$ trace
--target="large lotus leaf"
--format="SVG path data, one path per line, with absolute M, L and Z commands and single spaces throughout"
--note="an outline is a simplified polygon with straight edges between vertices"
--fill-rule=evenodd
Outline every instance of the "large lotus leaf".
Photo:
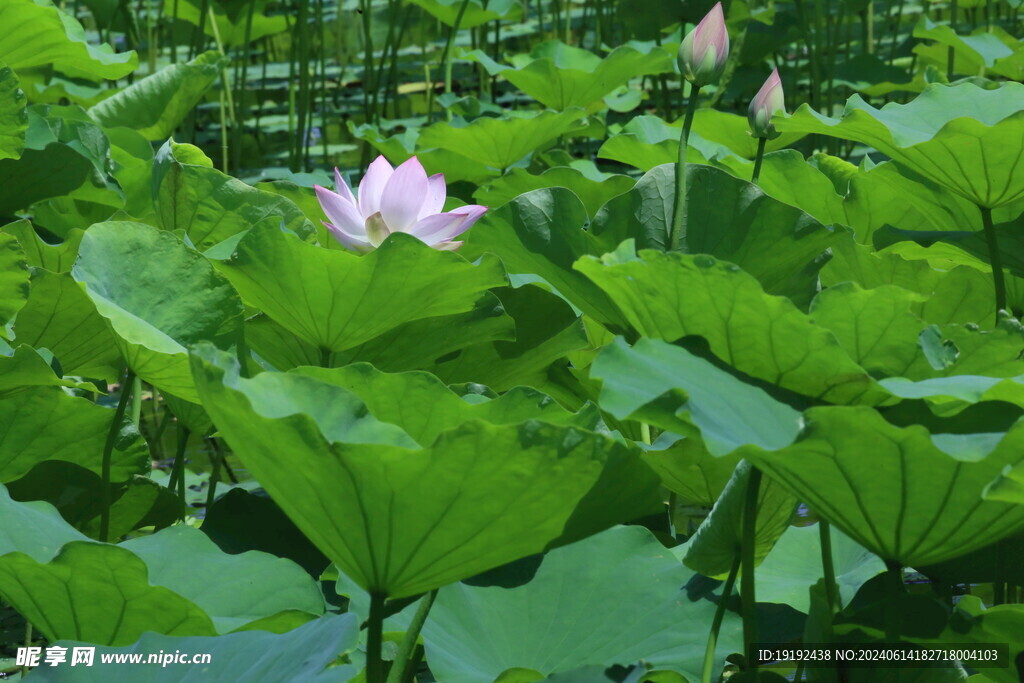
M 116 381 L 121 368 L 121 356 L 109 328 L 87 295 L 68 273 L 54 273 L 37 267 L 32 273 L 30 297 L 24 308 L 19 312 L 15 328 L 18 342 L 38 348 L 46 348 L 56 357 L 64 374 Z
M 213 10 L 213 21 L 208 13 L 203 22 L 204 33 L 226 46 L 237 47 L 246 45 L 248 41 L 254 42 L 266 37 L 285 32 L 293 24 L 285 14 L 268 13 L 266 9 L 267 0 L 255 0 L 251 3 L 239 0 L 224 0 L 207 3 L 195 2 L 188 0 L 179 0 L 165 9 L 167 15 L 198 27 L 204 11 Z M 248 7 L 255 4 L 250 23 Z
M 768 295 L 754 278 L 733 264 L 717 261 L 709 256 L 647 251 L 635 258 L 617 261 L 611 254 L 602 261 L 595 258 L 580 258 L 575 267 L 602 288 L 626 315 L 630 324 L 640 335 L 674 342 L 688 335 L 704 337 L 717 357 L 748 375 L 795 392 L 829 402 L 877 404 L 888 399 L 886 392 L 842 349 L 831 332 L 815 324 L 786 298 Z
M 444 149 L 496 169 L 505 170 L 562 135 L 582 128 L 584 113 L 578 109 L 571 109 L 560 113 L 546 111 L 539 114 L 530 111 L 528 116 L 510 116 L 501 118 L 481 117 L 459 128 L 447 122 L 439 122 L 421 130 L 416 146 Z
M 586 210 L 577 196 L 565 188 L 537 189 L 519 196 L 497 210 L 489 211 L 468 234 L 463 252 L 470 259 L 487 252 L 498 254 L 511 274 L 536 274 L 585 313 L 604 323 L 616 325 L 624 324 L 621 314 L 603 292 L 585 277 L 573 270 L 573 263 L 584 254 L 599 255 L 602 251 L 590 232 L 583 229 L 588 220 Z
M 215 82 L 227 60 L 220 53 L 211 51 L 200 55 L 188 63 L 170 65 L 147 77 L 136 82 L 89 109 L 89 114 L 105 127 L 125 127 L 137 130 L 149 140 L 163 140 L 169 137 L 178 125 L 199 101 L 208 88 Z
M 81 389 L 87 391 L 97 391 L 97 387 L 91 383 L 62 378 L 52 356 L 47 351 L 34 349 L 26 344 L 19 344 L 13 349 L 6 345 L 0 346 L 0 398 L 8 398 L 30 387 L 55 386 Z
M 454 253 L 435 250 L 408 234 L 392 234 L 378 249 L 365 256 L 311 245 L 265 221 L 241 238 L 232 257 L 217 264 L 248 304 L 258 307 L 279 324 L 321 350 L 340 351 L 358 346 L 410 321 L 470 311 L 486 290 L 506 283 L 499 261 L 489 257 L 476 266 Z
M 953 86 L 934 84 L 908 104 L 891 103 L 880 109 L 873 108 L 855 94 L 848 102 L 840 119 L 823 116 L 803 104 L 793 115 L 775 121 L 777 130 L 816 133 L 858 141 L 872 146 L 914 171 L 981 206 L 998 207 L 1024 197 L 1024 169 L 1015 146 L 1006 144 L 1007 140 L 1019 139 L 1024 122 L 1024 84 L 1009 82 L 990 90 L 966 82 Z
M 438 679 L 453 683 L 499 680 L 501 673 L 514 668 L 535 670 L 543 675 L 570 671 L 586 665 L 628 665 L 642 660 L 658 669 L 674 670 L 698 681 L 715 603 L 680 589 L 694 577 L 645 528 L 632 526 L 612 528 L 594 537 L 548 553 L 530 583 L 515 588 L 477 587 L 461 584 L 445 587 L 439 593 L 423 631 L 427 660 Z M 741 649 L 740 620 L 727 612 L 719 637 L 716 666 L 721 666 L 723 654 Z M 599 597 L 614 595 L 612 602 Z
M 564 187 L 569 189 L 580 198 L 590 216 L 595 215 L 600 207 L 612 197 L 624 193 L 634 186 L 635 180 L 625 175 L 612 175 L 600 180 L 589 177 L 579 170 L 569 167 L 557 167 L 549 169 L 538 175 L 533 175 L 524 169 L 514 168 L 510 172 L 479 189 L 473 196 L 476 201 L 491 206 L 500 206 L 514 199 L 521 194 L 537 189 L 555 187 Z
M 384 136 L 377 125 L 364 123 L 357 126 L 350 121 L 348 127 L 354 137 L 366 141 L 393 164 L 399 164 L 416 155 L 428 174 L 443 173 L 448 184 L 465 181 L 478 185 L 484 183 L 500 175 L 500 170 L 470 159 L 459 152 L 446 149 L 428 148 L 418 143 L 421 127 L 410 127 L 399 133 L 389 136 Z
M 100 644 L 123 645 L 132 643 L 147 631 L 172 635 L 216 635 L 211 619 L 197 605 L 166 588 L 149 584 L 146 564 L 131 552 L 114 545 L 75 541 L 65 545 L 54 559 L 44 564 L 19 551 L 0 556 L 0 595 L 40 631 L 48 640 L 71 639 Z
M 364 404 L 340 386 L 292 373 L 264 373 L 248 380 L 237 377 L 237 366 L 224 369 L 208 362 L 214 350 L 207 348 L 193 355 L 194 372 L 205 404 L 223 436 L 291 519 L 342 571 L 367 590 L 397 598 L 414 595 L 543 550 L 555 542 L 570 542 L 619 522 L 650 513 L 656 506 L 657 477 L 622 443 L 586 430 L 532 420 L 514 425 L 494 425 L 472 420 L 440 434 L 429 447 L 421 449 L 399 428 L 370 419 Z M 231 364 L 223 355 L 218 362 Z
M 676 493 L 681 504 L 691 504 L 706 508 L 711 508 L 730 479 L 741 458 L 736 454 L 718 457 L 711 454 L 702 440 L 698 438 L 677 438 L 671 431 L 661 434 L 651 448 L 645 449 L 644 460 L 658 474 L 666 488 Z
M 20 156 L 25 144 L 25 134 L 27 127 L 27 115 L 25 106 L 26 98 L 19 86 L 18 78 L 11 69 L 0 61 L 0 159 L 16 159 Z
M 575 413 L 569 412 L 549 397 L 531 388 L 518 386 L 492 400 L 473 394 L 461 398 L 432 374 L 425 372 L 385 373 L 364 362 L 336 369 L 325 369 L 313 367 L 300 368 L 296 372 L 343 388 L 358 396 L 373 416 L 382 421 L 397 425 L 421 446 L 428 447 L 444 432 L 471 420 L 477 420 L 494 425 L 511 425 L 534 419 L 553 424 L 572 425 L 592 430 L 597 424 L 597 412 L 590 409 Z M 416 406 L 431 406 L 430 411 L 422 411 Z
M 984 497 L 989 500 L 1000 501 L 1024 505 L 1024 467 L 1017 466 L 1006 470 L 995 479 L 984 492 Z
M 1024 508 L 1001 502 L 982 500 L 983 489 L 1005 468 L 1024 461 L 1024 421 L 1019 421 L 1006 434 L 932 434 L 919 424 L 903 428 L 889 424 L 878 412 L 866 407 L 820 407 L 806 411 L 807 426 L 797 443 L 772 453 L 752 448 L 743 451 L 754 463 L 854 540 L 882 557 L 910 566 L 938 563 L 992 543 L 1024 528 Z
M 698 109 L 695 113 L 691 133 L 695 132 L 706 140 L 724 145 L 744 159 L 755 159 L 758 146 L 757 138 L 750 135 L 747 117 L 741 115 L 718 110 L 712 107 Z M 773 139 L 766 142 L 765 151 L 769 152 L 784 149 L 806 135 L 802 133 L 783 133 Z
M 79 230 L 69 233 L 61 244 L 49 244 L 40 238 L 29 221 L 22 219 L 0 227 L 0 232 L 12 235 L 17 239 L 25 253 L 28 266 L 45 269 L 55 273 L 69 272 L 78 254 L 78 249 L 83 232 Z
M 0 528 L 0 556 L 15 552 L 24 553 L 39 562 L 49 562 L 63 545 L 72 541 L 88 541 L 89 539 L 69 525 L 51 504 L 39 501 L 27 502 L 19 502 L 12 500 L 6 487 L 0 484 L 0 515 L 5 522 Z
M 62 460 L 74 463 L 100 474 L 103 449 L 115 410 L 95 404 L 87 399 L 70 395 L 59 387 L 41 386 L 26 389 L 0 402 L 0 481 L 12 481 L 24 475 L 38 463 L 47 460 Z M 149 468 L 149 459 L 147 446 L 130 421 L 126 421 L 117 435 L 111 461 L 111 481 L 123 481 Z
M 676 433 L 696 432 L 714 456 L 725 455 L 746 444 L 755 444 L 770 451 L 788 445 L 796 438 L 801 426 L 800 413 L 770 396 L 762 389 L 743 382 L 724 370 L 682 348 L 657 340 L 642 338 L 631 349 L 621 337 L 602 350 L 591 366 L 591 377 L 602 380 L 600 407 L 619 419 L 636 419 Z
M 843 232 L 827 228 L 810 216 L 765 194 L 756 186 L 713 167 L 698 165 L 687 165 L 687 231 L 676 240 L 677 248 L 683 252 L 708 254 L 733 262 L 760 280 L 766 291 L 776 294 L 786 294 L 797 300 L 809 299 L 809 292 L 816 288 L 817 281 L 815 261 L 833 244 L 843 239 Z M 638 249 L 650 248 L 665 249 L 674 209 L 675 165 L 663 165 L 648 172 L 632 190 L 610 200 L 595 217 L 590 230 L 604 252 L 611 252 L 625 239 L 633 238 Z
M 170 231 L 183 230 L 198 250 L 204 251 L 270 217 L 277 217 L 277 221 L 304 239 L 310 239 L 316 230 L 297 206 L 285 197 L 259 190 L 212 167 L 212 163 L 197 147 L 168 140 L 160 149 L 155 157 L 153 177 L 153 196 L 160 227 Z
M 477 382 L 497 391 L 504 391 L 518 385 L 541 386 L 545 384 L 549 369 L 560 362 L 564 365 L 566 356 L 591 346 L 583 321 L 566 301 L 542 287 L 529 284 L 516 288 L 503 288 L 494 291 L 500 298 L 505 310 L 515 320 L 514 341 L 500 341 L 481 343 L 465 348 L 455 358 L 439 363 L 431 370 L 447 383 Z
M 107 172 L 110 162 L 110 144 L 100 127 L 81 107 L 36 105 L 29 108 L 24 151 L 19 159 L 0 159 L 0 214 L 11 214 L 41 200 L 67 195 L 66 200 L 84 200 L 103 207 L 108 216 L 112 207 L 119 208 L 125 203 L 123 193 Z
M 99 314 L 105 319 L 113 332 L 119 350 L 130 368 L 145 381 L 189 401 L 198 402 L 188 365 L 186 346 L 202 340 L 233 341 L 241 327 L 242 304 L 232 287 L 201 255 L 189 249 L 174 235 L 140 223 L 108 222 L 94 225 L 85 233 L 72 275 L 84 288 Z
M 451 27 L 455 25 L 460 11 L 462 11 L 462 17 L 458 24 L 461 29 L 467 29 L 477 27 L 490 21 L 504 19 L 516 20 L 522 17 L 522 6 L 514 0 L 469 0 L 465 2 L 461 0 L 411 0 L 445 25 Z M 464 4 L 466 9 L 461 9 Z
M 506 314 L 500 301 L 490 293 L 476 300 L 473 308 L 467 312 L 416 320 L 399 325 L 373 339 L 343 351 L 329 353 L 326 366 L 337 367 L 356 362 L 367 362 L 384 371 L 393 372 L 433 368 L 438 359 L 474 344 L 495 341 L 511 341 L 515 339 L 515 321 Z M 252 350 L 275 369 L 284 371 L 305 365 L 320 365 L 324 360 L 322 351 L 264 315 L 245 321 L 246 340 Z
M 949 24 L 932 22 L 927 16 L 922 16 L 913 29 L 913 37 L 936 41 L 937 45 L 915 45 L 915 52 L 921 55 L 923 59 L 942 67 L 948 65 L 948 49 L 952 47 L 954 55 L 954 72 L 963 74 L 977 75 L 987 68 L 992 69 L 997 61 L 1012 56 L 1015 51 L 993 33 L 982 30 L 970 35 L 960 35 Z M 928 59 L 940 55 L 940 59 Z
M 354 614 L 327 615 L 282 634 L 248 631 L 217 636 L 173 636 L 145 633 L 134 644 L 121 648 L 97 647 L 94 659 L 98 664 L 104 656 L 125 657 L 140 656 L 139 663 L 117 663 L 118 675 L 137 683 L 182 683 L 198 680 L 264 680 L 279 683 L 340 683 L 350 680 L 356 673 L 351 665 L 332 666 L 340 656 L 355 650 L 360 627 Z M 69 666 L 65 664 L 55 667 L 43 666 L 33 670 L 32 679 L 77 683 L 108 683 L 111 675 L 108 666 Z M 158 666 L 147 661 L 150 656 L 161 656 L 157 653 L 186 653 L 190 656 L 209 655 L 209 662 Z M 84 644 L 73 641 L 64 640 L 51 644 L 70 649 Z
M 678 155 L 678 143 L 683 121 L 670 123 L 652 115 L 640 115 L 633 118 L 623 126 L 621 131 L 604 142 L 597 153 L 598 158 L 608 159 L 636 167 L 645 172 L 663 164 L 676 162 Z M 735 152 L 725 144 L 708 140 L 702 137 L 699 131 L 691 130 L 687 151 L 687 161 L 691 163 L 706 163 L 711 160 L 734 156 Z
M 759 602 L 786 604 L 800 612 L 809 613 L 811 609 L 809 590 L 823 578 L 820 528 L 816 525 L 802 527 L 791 527 L 779 538 L 772 551 L 759 566 L 756 575 L 756 597 Z M 847 604 L 866 581 L 887 569 L 884 562 L 834 527 L 830 531 L 833 568 L 843 603 Z
M 588 50 L 567 45 L 559 41 L 549 41 L 536 46 L 529 55 L 523 55 L 513 59 L 513 66 L 500 65 L 479 49 L 469 52 L 463 57 L 480 62 L 491 76 L 500 75 L 529 96 L 551 109 L 562 111 L 575 107 L 591 111 L 602 106 L 602 98 L 632 79 L 649 74 L 667 73 L 673 71 L 673 56 L 660 46 L 647 43 L 645 52 L 629 45 L 621 45 L 602 59 Z
M 741 550 L 746 542 L 743 527 L 747 493 L 753 468 L 745 459 L 737 467 L 711 511 L 688 542 L 684 562 L 687 566 L 707 576 L 724 579 L 740 559 Z M 753 554 L 755 565 L 760 564 L 769 554 L 778 540 L 788 528 L 798 501 L 788 490 L 769 478 L 762 478 L 758 492 Z
M 131 128 L 118 127 L 104 129 L 111 144 L 110 154 L 113 165 L 112 173 L 125 194 L 125 213 L 146 224 L 158 224 L 154 206 L 152 186 L 154 152 L 151 143 L 139 132 Z M 92 222 L 81 225 L 86 228 Z
M 122 78 L 133 72 L 138 65 L 138 57 L 134 51 L 115 53 L 109 45 L 94 46 L 87 42 L 85 30 L 75 18 L 46 0 L 5 0 L 0 6 L 0 25 L 6 27 L 0 41 L 0 60 L 14 70 L 49 65 L 72 77 L 82 77 L 93 80 Z
M 974 595 L 965 595 L 958 600 L 947 627 L 936 640 L 946 645 L 956 643 L 983 649 L 994 643 L 1007 643 L 1010 667 L 987 667 L 980 670 L 985 678 L 978 679 L 978 683 L 993 681 L 1000 683 L 1018 683 L 1024 673 L 1024 606 L 1017 604 L 1009 604 L 986 607 L 981 598 Z M 926 648 L 929 642 L 923 639 L 923 643 Z M 971 683 L 975 683 L 976 676 L 970 679 Z
M 149 536 L 144 536 L 124 542 L 119 546 L 133 552 L 149 566 L 149 579 L 152 584 L 166 587 L 198 604 L 210 617 L 219 632 L 224 633 L 286 610 L 298 610 L 319 616 L 324 610 L 323 597 L 318 584 L 300 567 L 292 561 L 256 551 L 234 554 L 223 553 L 202 531 L 185 526 L 173 526 Z
M 5 327 L 15 315 L 26 303 L 29 297 L 30 277 L 25 251 L 16 237 L 6 233 L 0 233 L 0 339 L 8 337 Z

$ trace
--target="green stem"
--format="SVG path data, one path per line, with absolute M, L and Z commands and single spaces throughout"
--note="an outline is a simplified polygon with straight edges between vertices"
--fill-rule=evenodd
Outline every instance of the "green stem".
M 367 625 L 368 630 L 367 641 L 366 672 L 366 683 L 385 683 L 384 672 L 384 664 L 382 658 L 382 645 L 384 610 L 386 596 L 378 592 L 371 592 L 370 610 Z
M 732 594 L 736 578 L 740 568 L 741 556 L 738 551 L 726 581 L 720 598 L 712 624 L 705 653 L 701 679 L 701 683 L 711 683 L 715 657 L 715 653 L 718 637 L 728 602 Z
M 179 420 L 178 425 L 178 437 L 176 447 L 175 459 L 172 467 L 172 471 L 168 481 L 168 489 L 173 491 L 176 489 L 182 505 L 182 515 L 181 519 L 184 521 L 186 505 L 185 496 L 185 478 L 184 473 L 185 451 L 190 432 Z
M 117 407 L 107 435 L 102 456 L 101 473 L 102 484 L 100 492 L 101 500 L 101 511 L 99 541 L 104 542 L 109 542 L 110 509 L 111 505 L 110 492 L 110 483 L 112 459 L 112 451 L 121 427 L 134 384 L 135 376 L 134 372 L 129 368 L 121 387 L 121 393 Z
M 140 426 L 142 394 L 142 387 L 141 378 L 134 376 L 132 384 L 132 402 L 131 417 L 133 423 L 137 429 Z M 155 393 L 154 398 L 155 401 Z
M 755 553 L 758 498 L 762 474 L 758 468 L 751 466 L 746 492 L 742 520 L 741 575 L 741 588 L 744 646 L 744 652 L 749 656 L 758 637 L 756 610 L 755 571 Z M 748 670 L 752 681 L 758 681 L 756 658 L 748 660 Z
M 220 479 L 221 468 L 225 457 L 217 442 L 216 438 L 210 437 L 207 441 L 212 453 L 211 460 L 212 471 L 209 479 L 208 490 L 205 508 L 207 513 L 215 501 L 217 485 Z
M 764 136 L 763 137 L 758 138 L 758 144 L 751 181 L 754 185 L 758 184 L 759 177 L 762 165 L 763 158 L 767 140 Z
M 947 53 L 947 78 L 950 82 L 953 80 L 955 68 L 955 52 L 954 47 L 950 46 Z M 958 5 L 958 0 L 952 0 L 950 8 L 950 26 L 954 33 L 956 32 Z
M 885 561 L 888 569 L 886 576 L 886 584 L 888 596 L 885 607 L 884 619 L 885 639 L 887 644 L 895 644 L 900 642 L 901 624 L 900 604 L 904 588 L 902 573 L 902 567 L 899 563 L 892 561 Z
M 830 610 L 837 611 L 842 608 L 840 596 L 838 595 L 832 548 L 830 526 L 828 522 L 820 519 L 819 524 L 820 545 L 823 575 L 825 582 L 826 594 Z
M 445 93 L 451 92 L 452 72 L 451 63 L 450 59 L 454 38 L 458 31 L 465 12 L 468 6 L 469 0 L 463 0 L 460 6 L 453 26 L 450 28 L 445 46 L 441 57 L 442 67 L 445 79 Z
M 414 660 L 413 656 L 421 629 L 428 615 L 437 593 L 436 588 L 424 596 L 406 631 L 400 646 L 393 665 L 386 679 L 386 683 L 401 683 L 405 680 L 407 671 Z
M 1006 290 L 1001 254 L 999 248 L 997 236 L 993 224 L 991 207 L 979 207 L 981 212 L 984 232 L 988 248 L 994 287 L 998 323 L 998 311 L 1005 309 L 1007 305 Z
M 994 570 L 993 595 L 993 601 L 994 605 L 1000 605 L 1007 602 L 1006 590 L 1007 586 L 1006 579 L 1006 547 L 1004 542 L 996 543 L 996 558 Z
M 242 137 L 243 132 L 242 125 L 247 118 L 245 103 L 247 84 L 248 67 L 251 55 L 251 32 L 256 3 L 254 1 L 249 4 L 244 32 L 243 45 L 243 55 L 241 60 L 240 75 L 236 80 L 237 94 L 240 117 L 232 129 L 233 137 L 233 166 L 237 172 L 241 165 Z
M 700 86 L 693 85 L 691 90 L 680 138 L 678 155 L 676 167 L 674 209 L 671 229 L 666 241 L 666 251 L 675 250 L 685 241 L 686 221 L 686 171 L 688 140 L 696 108 Z
M 294 130 L 297 138 L 296 161 L 297 170 L 305 172 L 308 156 L 308 132 L 307 127 L 310 104 L 310 86 L 309 63 L 310 50 L 309 31 L 309 4 L 311 0 L 299 0 L 297 17 L 299 90 L 297 112 L 297 126 Z

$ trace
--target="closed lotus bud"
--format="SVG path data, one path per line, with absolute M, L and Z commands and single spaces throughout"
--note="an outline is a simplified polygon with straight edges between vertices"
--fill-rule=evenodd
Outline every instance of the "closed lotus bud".
M 679 68 L 684 77 L 696 86 L 701 87 L 717 81 L 724 71 L 729 52 L 729 38 L 720 1 L 711 10 L 689 34 L 685 37 L 680 46 L 678 56 Z
M 785 112 L 784 94 L 782 85 L 777 68 L 771 74 L 751 102 L 748 111 L 748 120 L 752 136 L 759 138 L 775 139 L 779 134 L 770 121 L 775 112 Z

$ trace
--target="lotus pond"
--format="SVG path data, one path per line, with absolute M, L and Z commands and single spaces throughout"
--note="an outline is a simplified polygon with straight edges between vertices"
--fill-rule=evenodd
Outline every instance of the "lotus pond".
M 761 681 L 1014 683 L 1024 680 L 1024 110 L 1024 52 L 1020 0 L 434 0 L 0 0 L 0 679 L 38 681 L 356 681 L 362 683 L 707 683 Z M 842 653 L 876 653 L 874 664 L 837 659 Z

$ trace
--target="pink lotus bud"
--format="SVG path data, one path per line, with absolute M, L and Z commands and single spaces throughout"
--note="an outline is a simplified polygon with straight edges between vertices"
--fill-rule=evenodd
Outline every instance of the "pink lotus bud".
M 428 177 L 415 155 L 395 169 L 380 155 L 369 167 L 358 187 L 358 199 L 339 172 L 335 168 L 335 192 L 316 185 L 315 190 L 322 209 L 331 222 L 323 222 L 338 243 L 354 251 L 365 253 L 377 248 L 390 233 L 401 232 L 411 234 L 437 250 L 456 250 L 463 242 L 452 240 L 470 228 L 487 210 L 485 206 L 467 205 L 442 214 L 446 196 L 446 185 L 442 173 Z
M 775 139 L 778 135 L 770 121 L 775 113 L 785 111 L 784 93 L 778 70 L 775 68 L 751 102 L 748 111 L 748 119 L 752 136 L 760 138 Z
M 702 87 L 718 80 L 724 71 L 729 52 L 729 38 L 721 5 L 719 1 L 691 32 L 685 37 L 680 46 L 678 54 L 679 69 L 685 78 L 698 87 Z

